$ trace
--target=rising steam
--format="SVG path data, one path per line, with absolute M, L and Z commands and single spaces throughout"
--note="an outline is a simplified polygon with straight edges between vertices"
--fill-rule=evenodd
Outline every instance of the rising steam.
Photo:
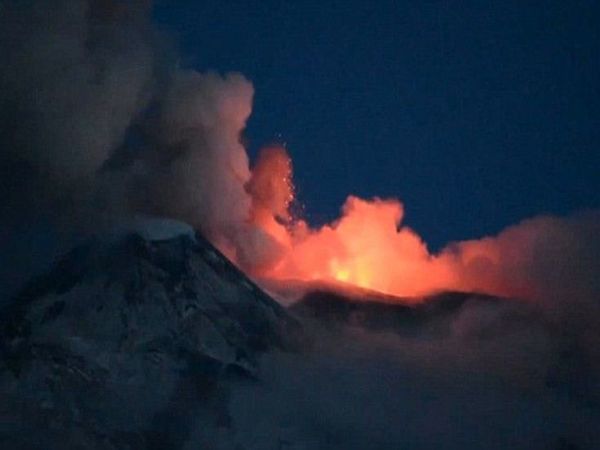
M 410 335 L 364 331 L 354 327 L 318 331 L 313 355 L 270 355 L 263 365 L 263 383 L 236 386 L 229 405 L 233 427 L 219 428 L 201 444 L 211 425 L 203 415 L 188 448 L 285 448 L 286 442 L 298 443 L 294 448 L 362 449 L 369 448 L 598 448 L 600 349 L 600 211 L 581 212 L 567 217 L 541 216 L 525 220 L 493 236 L 453 243 L 433 254 L 418 233 L 403 223 L 404 205 L 397 199 L 347 197 L 337 221 L 315 228 L 296 213 L 291 157 L 282 146 L 269 146 L 251 163 L 241 138 L 252 109 L 254 86 L 241 74 L 202 73 L 181 68 L 150 21 L 147 1 L 76 0 L 0 1 L 0 54 L 4 56 L 0 85 L 0 305 L 37 266 L 30 261 L 50 253 L 44 236 L 56 228 L 78 235 L 92 233 L 138 216 L 161 216 L 189 223 L 253 278 L 278 295 L 278 287 L 293 283 L 305 289 L 315 282 L 365 288 L 397 296 L 419 296 L 442 290 L 475 291 L 527 301 L 468 302 L 447 321 L 446 332 L 438 335 L 424 325 Z M 164 221 L 154 235 L 170 236 L 174 221 Z M 134 434 L 123 428 L 118 435 Z
M 454 243 L 433 254 L 415 231 L 403 224 L 404 205 L 397 199 L 362 199 L 349 195 L 337 220 L 317 229 L 292 213 L 294 197 L 291 160 L 285 148 L 274 146 L 264 149 L 252 166 L 240 138 L 252 109 L 253 85 L 240 74 L 200 73 L 173 65 L 148 21 L 146 2 L 54 1 L 49 9 L 7 1 L 0 13 L 0 48 L 7 62 L 0 78 L 0 110 L 3 120 L 0 140 L 3 150 L 2 219 L 14 224 L 33 214 L 65 218 L 86 228 L 93 224 L 118 221 L 135 214 L 161 215 L 186 221 L 209 237 L 230 258 L 256 279 L 336 282 L 349 284 L 401 296 L 420 295 L 439 290 L 461 290 L 532 299 L 569 296 L 595 305 L 600 290 L 597 281 L 600 227 L 598 211 L 563 218 L 546 216 L 526 220 L 491 237 Z
M 595 277 L 596 269 L 595 256 L 599 250 L 600 220 L 598 212 L 586 212 L 566 218 L 542 216 L 527 220 L 506 229 L 494 237 L 451 243 L 436 254 L 429 252 L 426 244 L 415 231 L 402 223 L 405 207 L 396 199 L 363 199 L 350 195 L 342 208 L 340 219 L 319 228 L 313 228 L 300 218 L 294 217 L 289 208 L 293 204 L 292 163 L 285 149 L 278 147 L 269 147 L 262 152 L 251 172 L 249 181 L 244 184 L 250 207 L 237 229 L 261 238 L 259 245 L 248 245 L 255 242 L 242 239 L 234 241 L 240 244 L 230 255 L 249 273 L 264 279 L 319 281 L 349 284 L 399 296 L 418 296 L 444 290 L 476 291 L 494 295 L 535 300 L 551 298 L 561 293 L 595 302 L 599 291 L 599 284 Z

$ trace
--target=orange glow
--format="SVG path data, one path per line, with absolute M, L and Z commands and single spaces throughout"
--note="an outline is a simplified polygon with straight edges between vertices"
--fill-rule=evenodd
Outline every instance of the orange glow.
M 349 197 L 344 205 L 342 218 L 336 222 L 318 229 L 297 233 L 293 227 L 290 231 L 286 254 L 276 266 L 262 275 L 276 279 L 324 280 L 339 281 L 395 295 L 417 295 L 448 286 L 452 283 L 452 274 L 429 254 L 424 243 L 413 231 L 406 227 L 398 228 L 403 214 L 402 206 L 398 201 L 377 199 L 367 201 L 354 197 Z M 300 230 L 307 230 L 306 224 L 300 223 Z
M 314 230 L 303 220 L 291 216 L 290 209 L 294 193 L 291 162 L 284 148 L 271 147 L 261 153 L 246 189 L 252 198 L 252 206 L 249 223 L 270 239 L 270 248 L 275 248 L 272 257 L 263 259 L 261 264 L 252 261 L 243 268 L 258 278 L 276 280 L 319 281 L 349 284 L 397 296 L 418 296 L 441 290 L 477 291 L 496 295 L 517 296 L 531 295 L 532 290 L 530 280 L 511 269 L 507 271 L 506 259 L 515 267 L 527 260 L 527 250 L 535 238 L 526 232 L 518 232 L 500 242 L 501 237 L 452 244 L 437 254 L 430 253 L 426 245 L 417 233 L 401 223 L 405 212 L 402 203 L 395 199 L 374 199 L 366 200 L 350 195 L 343 206 L 341 218 Z

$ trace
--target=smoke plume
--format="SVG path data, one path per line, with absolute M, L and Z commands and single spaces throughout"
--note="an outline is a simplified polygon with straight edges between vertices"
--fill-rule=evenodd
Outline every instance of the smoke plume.
M 573 435 L 579 443 L 597 442 L 598 405 L 588 410 L 579 397 L 561 402 L 548 384 L 547 372 L 572 369 L 571 361 L 562 356 L 576 354 L 594 388 L 600 372 L 600 211 L 587 211 L 565 217 L 543 216 L 527 219 L 492 236 L 450 244 L 432 253 L 417 232 L 403 223 L 404 205 L 396 199 L 348 197 L 337 220 L 316 228 L 294 213 L 295 194 L 290 156 L 284 147 L 268 146 L 252 164 L 241 139 L 252 108 L 254 85 L 241 74 L 202 73 L 181 67 L 149 20 L 150 6 L 144 1 L 122 2 L 107 0 L 50 0 L 46 2 L 5 1 L 0 4 L 0 53 L 5 58 L 0 80 L 0 220 L 3 225 L 0 284 L 6 294 L 55 247 L 45 242 L 58 235 L 94 232 L 140 215 L 162 216 L 187 222 L 207 236 L 225 255 L 265 286 L 319 282 L 364 288 L 396 296 L 419 296 L 442 290 L 474 291 L 522 300 L 494 306 L 467 306 L 451 322 L 444 338 L 420 334 L 414 339 L 346 329 L 337 334 L 321 331 L 321 345 L 306 362 L 279 356 L 265 362 L 266 386 L 242 387 L 233 393 L 232 419 L 238 433 L 221 441 L 222 448 L 235 448 L 240 438 L 246 448 L 266 449 L 273 436 L 281 436 L 280 449 L 293 440 L 301 448 L 439 448 L 444 439 L 454 448 L 508 448 L 567 448 Z M 526 303 L 545 323 L 525 321 L 511 309 Z M 424 406 L 434 412 L 432 420 L 420 409 Z M 195 443 L 203 441 L 201 425 Z M 556 425 L 568 437 L 553 432 Z
M 98 171 L 122 143 L 127 129 L 149 101 L 153 82 L 153 50 L 145 20 L 147 8 L 139 1 L 126 6 L 105 2 L 69 1 L 53 0 L 41 5 L 34 2 L 4 2 L 0 14 L 0 51 L 4 57 L 3 71 L 0 75 L 0 111 L 3 125 L 0 134 L 3 155 L 2 177 L 9 182 L 2 184 L 3 215 L 10 215 L 23 208 L 43 205 L 54 208 L 60 205 L 62 213 L 71 209 L 74 201 L 84 197 L 87 203 Z
M 478 291 L 496 295 L 533 299 L 570 297 L 569 301 L 597 304 L 598 212 L 563 217 L 530 218 L 501 232 L 498 236 L 454 243 L 433 254 L 415 231 L 403 224 L 404 205 L 396 199 L 362 199 L 349 195 L 338 220 L 317 229 L 290 212 L 294 199 L 291 159 L 283 147 L 265 148 L 251 167 L 241 136 L 251 113 L 254 90 L 251 82 L 239 74 L 200 73 L 173 65 L 148 19 L 147 2 L 82 1 L 55 1 L 41 5 L 7 2 L 0 16 L 0 47 L 7 62 L 0 78 L 0 109 L 4 123 L 1 133 L 3 218 L 8 223 L 21 216 L 68 219 L 71 223 L 111 223 L 136 214 L 161 215 L 186 221 L 207 235 L 227 256 L 256 278 L 345 283 L 404 297 L 441 290 Z

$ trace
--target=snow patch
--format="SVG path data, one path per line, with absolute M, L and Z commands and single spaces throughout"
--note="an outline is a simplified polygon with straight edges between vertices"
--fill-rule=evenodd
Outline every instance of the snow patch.
M 192 226 L 184 222 L 172 219 L 159 217 L 138 216 L 120 227 L 113 232 L 116 236 L 135 233 L 147 241 L 155 241 L 168 240 L 182 235 L 195 239 L 195 231 Z

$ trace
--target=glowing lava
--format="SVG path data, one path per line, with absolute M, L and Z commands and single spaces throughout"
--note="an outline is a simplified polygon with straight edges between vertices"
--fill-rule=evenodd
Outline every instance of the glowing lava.
M 538 287 L 535 282 L 537 258 L 550 239 L 565 239 L 562 219 L 543 217 L 529 220 L 508 228 L 493 238 L 452 243 L 438 253 L 430 253 L 425 243 L 416 232 L 401 223 L 405 212 L 402 203 L 395 199 L 363 199 L 350 195 L 342 208 L 340 219 L 319 228 L 311 228 L 304 220 L 293 216 L 290 211 L 294 196 L 291 161 L 284 148 L 270 147 L 261 154 L 254 168 L 246 189 L 253 202 L 247 224 L 253 229 L 251 260 L 238 252 L 236 259 L 242 268 L 257 278 L 277 280 L 340 282 L 397 296 L 418 296 L 441 290 L 477 291 L 495 295 L 534 298 Z
M 375 199 L 368 201 L 351 196 L 345 202 L 340 220 L 319 229 L 309 229 L 303 221 L 289 228 L 288 240 L 282 245 L 287 249 L 278 264 L 263 275 L 280 279 L 290 278 L 304 280 L 334 280 L 396 295 L 417 295 L 450 286 L 453 276 L 429 254 L 425 245 L 415 232 L 406 227 L 400 227 L 403 211 L 402 206 L 398 201 Z

